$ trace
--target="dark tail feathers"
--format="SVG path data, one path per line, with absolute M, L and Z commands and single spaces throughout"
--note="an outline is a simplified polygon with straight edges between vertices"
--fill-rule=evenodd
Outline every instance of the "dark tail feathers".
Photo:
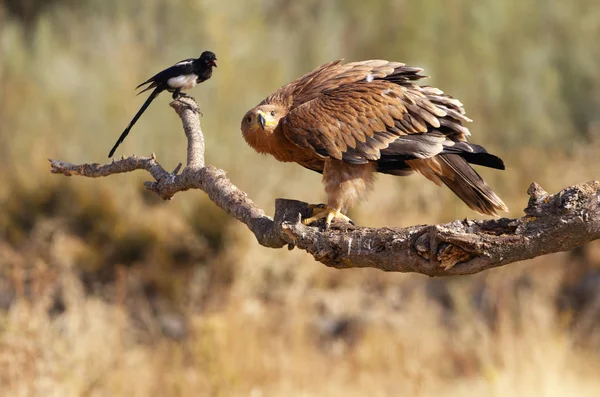
M 437 157 L 442 168 L 442 175 L 439 176 L 440 180 L 447 186 L 472 209 L 482 214 L 493 215 L 497 215 L 497 211 L 508 211 L 508 207 L 504 203 L 473 168 L 471 168 L 468 162 L 476 164 L 485 165 L 489 167 L 490 165 L 465 158 L 464 151 L 461 155 L 453 154 L 442 154 Z M 487 155 L 483 159 L 489 159 L 490 156 L 502 161 L 495 156 L 485 153 Z
M 492 154 L 488 153 L 486 149 L 479 145 L 463 141 L 459 142 L 456 142 L 451 146 L 444 147 L 441 154 L 458 154 L 469 163 L 496 169 L 504 170 L 505 166 L 502 159 Z
M 155 98 L 158 96 L 163 89 L 162 87 L 157 87 L 149 96 L 140 109 L 123 132 L 109 153 L 108 157 L 111 158 L 118 146 L 122 143 L 129 133 L 130 130 Z

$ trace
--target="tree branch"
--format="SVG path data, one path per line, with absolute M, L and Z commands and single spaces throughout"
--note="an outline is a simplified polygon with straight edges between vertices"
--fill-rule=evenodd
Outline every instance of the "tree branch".
M 433 276 L 464 275 L 555 252 L 570 250 L 600 237 L 600 182 L 589 182 L 569 187 L 551 196 L 534 182 L 528 190 L 530 198 L 524 217 L 516 219 L 501 219 L 474 221 L 467 219 L 439 225 L 420 225 L 403 228 L 373 228 L 334 223 L 328 231 L 303 225 L 299 220 L 309 214 L 308 204 L 295 200 L 277 199 L 274 219 L 270 218 L 228 179 L 225 172 L 212 166 L 204 166 L 204 138 L 200 127 L 199 110 L 193 98 L 181 98 L 170 103 L 181 119 L 188 142 L 187 163 L 181 174 L 177 174 L 180 166 L 172 173 L 167 172 L 156 160 L 155 156 L 122 158 L 109 164 L 86 164 L 76 165 L 57 160 L 50 160 L 52 173 L 96 178 L 142 169 L 148 171 L 156 181 L 144 183 L 147 188 L 166 200 L 171 199 L 178 192 L 197 188 L 207 193 L 212 201 L 249 228 L 261 245 L 272 248 L 297 247 L 306 251 L 325 265 L 337 268 L 372 267 L 387 271 L 415 272 Z

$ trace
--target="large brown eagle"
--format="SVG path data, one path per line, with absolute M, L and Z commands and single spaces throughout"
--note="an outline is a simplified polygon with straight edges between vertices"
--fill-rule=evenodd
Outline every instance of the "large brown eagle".
M 509 210 L 503 202 L 468 163 L 504 170 L 504 163 L 500 158 L 488 153 L 483 147 L 467 142 L 470 132 L 462 123 L 471 121 L 466 115 L 461 102 L 434 87 L 417 85 L 413 82 L 427 76 L 419 75 L 422 69 L 384 60 L 370 60 L 344 64 L 340 60 L 325 64 L 277 90 L 244 116 L 241 127 L 244 138 L 257 152 L 271 154 L 281 162 L 295 162 L 311 170 L 322 173 L 324 186 L 327 196 L 327 206 L 316 207 L 314 216 L 303 221 L 307 225 L 325 217 L 327 227 L 333 218 L 349 220 L 344 214 L 350 205 L 363 198 L 372 186 L 374 172 L 406 176 L 416 170 L 437 185 L 445 184 L 472 209 L 481 214 L 495 215 L 498 210 Z

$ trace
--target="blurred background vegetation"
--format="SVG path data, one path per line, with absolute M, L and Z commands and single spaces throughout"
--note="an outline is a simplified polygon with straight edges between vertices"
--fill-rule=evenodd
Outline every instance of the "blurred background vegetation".
M 213 78 L 191 92 L 200 104 L 207 143 L 207 162 L 228 171 L 229 178 L 269 213 L 277 196 L 321 203 L 320 176 L 294 165 L 278 163 L 251 150 L 242 140 L 238 126 L 243 114 L 279 86 L 329 60 L 383 58 L 423 67 L 431 84 L 462 100 L 472 120 L 473 141 L 506 159 L 506 172 L 480 171 L 511 208 L 510 216 L 522 216 L 528 185 L 535 180 L 551 193 L 576 183 L 599 178 L 600 120 L 600 8 L 595 0 L 558 1 L 476 0 L 385 1 L 333 0 L 255 0 L 240 2 L 213 0 L 0 0 L 0 369 L 0 389 L 4 395 L 59 396 L 199 396 L 343 396 L 482 396 L 597 396 L 600 389 L 600 253 L 597 244 L 468 277 L 439 279 L 367 270 L 329 270 L 302 252 L 261 248 L 242 224 L 232 221 L 200 192 L 185 192 L 166 204 L 143 190 L 144 173 L 92 180 L 51 176 L 47 157 L 76 162 L 104 162 L 109 149 L 142 102 L 132 88 L 159 70 L 210 48 L 219 57 Z M 360 225 L 401 226 L 477 216 L 450 193 L 417 176 L 402 178 L 381 176 L 371 197 L 350 214 Z M 169 170 L 185 158 L 185 139 L 167 96 L 157 99 L 116 154 L 155 155 Z

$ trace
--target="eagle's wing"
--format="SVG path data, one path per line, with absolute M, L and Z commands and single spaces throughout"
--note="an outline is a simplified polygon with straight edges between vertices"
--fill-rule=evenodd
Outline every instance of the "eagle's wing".
M 464 141 L 469 132 L 461 123 L 468 120 L 459 101 L 432 87 L 414 85 L 412 81 L 425 77 L 418 74 L 421 70 L 399 63 L 383 61 L 367 61 L 343 65 L 331 64 L 314 75 L 309 74 L 293 82 L 294 103 L 298 105 L 293 107 L 283 121 L 283 130 L 286 137 L 298 146 L 313 150 L 320 155 L 358 164 L 379 160 L 383 154 L 405 155 L 406 159 L 427 158 L 441 152 L 444 145 L 448 146 L 455 142 Z
M 264 99 L 258 106 L 275 102 L 288 105 L 292 107 L 298 106 L 301 102 L 294 103 L 294 98 L 300 98 L 300 101 L 306 101 L 320 93 L 326 86 L 328 80 L 340 70 L 343 65 L 340 65 L 341 60 L 327 63 L 283 86 Z

